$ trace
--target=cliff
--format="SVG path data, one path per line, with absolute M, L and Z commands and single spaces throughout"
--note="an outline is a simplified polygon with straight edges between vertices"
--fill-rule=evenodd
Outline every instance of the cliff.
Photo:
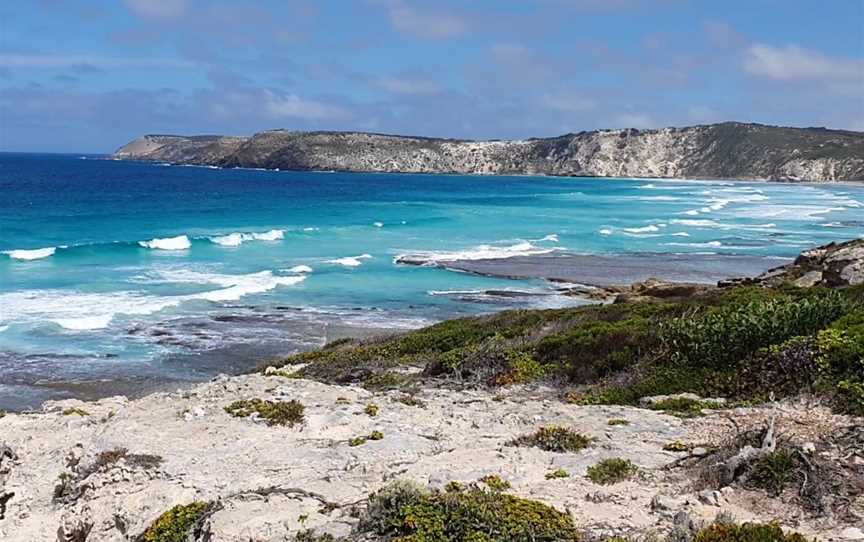
M 720 124 L 653 130 L 605 130 L 563 135 L 559 137 L 504 141 L 476 141 L 415 137 L 353 132 L 298 132 L 275 130 L 259 133 L 250 137 L 146 135 L 120 148 L 112 156 L 116 159 L 161 161 L 169 163 L 295 170 L 329 170 L 363 172 L 566 175 L 571 176 L 684 178 L 733 178 L 783 181 L 864 181 L 864 133 L 820 128 L 791 128 L 729 122 Z

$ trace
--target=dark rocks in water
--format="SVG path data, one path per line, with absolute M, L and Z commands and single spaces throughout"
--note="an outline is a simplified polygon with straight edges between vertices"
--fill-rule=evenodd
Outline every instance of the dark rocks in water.
M 403 136 L 355 132 L 299 132 L 271 130 L 248 137 L 146 135 L 116 150 L 112 158 L 124 160 L 147 160 L 179 164 L 295 170 L 426 173 L 562 175 L 573 176 L 681 178 L 726 178 L 820 182 L 843 181 L 864 181 L 864 133 L 820 128 L 795 128 L 731 122 L 717 124 L 652 130 L 604 130 L 562 135 L 557 137 L 506 141 L 474 141 Z
M 720 281 L 719 286 L 728 286 L 754 284 L 769 286 L 776 286 L 783 283 L 789 283 L 802 287 L 821 286 L 834 287 L 851 286 L 864 284 L 864 239 L 856 239 L 840 243 L 832 243 L 802 252 L 792 263 L 772 269 L 754 278 L 743 278 Z

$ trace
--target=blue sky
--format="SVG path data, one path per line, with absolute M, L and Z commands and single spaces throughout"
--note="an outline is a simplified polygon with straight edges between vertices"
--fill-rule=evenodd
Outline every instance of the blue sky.
M 864 130 L 864 0 L 522 0 L 271 0 L 28 0 L 0 5 L 0 151 L 108 152 L 143 133 L 213 133 L 248 134 L 267 129 L 343 129 L 466 138 L 514 138 L 552 135 L 600 128 L 677 126 L 728 120 Z

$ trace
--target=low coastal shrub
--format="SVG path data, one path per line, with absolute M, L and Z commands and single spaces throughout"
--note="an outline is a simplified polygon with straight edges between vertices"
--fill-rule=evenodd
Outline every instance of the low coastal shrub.
M 512 487 L 509 481 L 505 480 L 501 476 L 497 475 L 487 475 L 480 479 L 480 482 L 484 483 L 488 488 L 494 491 L 503 491 Z
M 795 478 L 798 466 L 791 452 L 785 449 L 778 449 L 759 458 L 753 465 L 747 479 L 748 484 L 764 490 L 771 496 L 779 496 L 791 480 Z
M 371 432 L 368 438 L 371 440 L 376 441 L 381 440 L 385 437 L 384 436 L 383 432 L 375 430 Z
M 587 478 L 596 484 L 607 485 L 615 484 L 628 479 L 635 475 L 638 471 L 635 465 L 629 460 L 618 458 L 608 458 L 601 461 L 587 469 Z
M 188 538 L 190 533 L 211 506 L 208 502 L 197 501 L 186 505 L 178 505 L 168 510 L 157 518 L 138 539 L 138 542 L 185 542 Z
M 82 417 L 89 416 L 89 412 L 79 407 L 71 407 L 63 410 L 62 413 L 64 416 L 77 415 Z
M 291 427 L 304 421 L 305 417 L 304 413 L 305 407 L 299 401 L 293 400 L 282 402 L 277 402 L 255 398 L 247 400 L 240 400 L 233 402 L 223 409 L 230 415 L 236 417 L 249 417 L 254 413 L 269 426 L 281 425 Z
M 546 451 L 555 452 L 575 452 L 583 449 L 591 445 L 592 439 L 565 427 L 557 426 L 541 427 L 534 433 L 517 437 L 506 444 L 510 446 L 535 447 Z
M 648 407 L 652 410 L 658 410 L 663 412 L 681 417 L 694 417 L 702 415 L 703 409 L 716 409 L 724 406 L 719 403 L 710 401 L 706 401 L 685 397 L 673 397 L 653 403 Z
M 829 390 L 834 389 L 837 405 L 842 411 L 855 415 L 864 416 L 864 310 L 857 310 L 839 319 L 828 328 L 819 333 L 816 342 L 818 349 L 817 361 L 819 369 L 822 387 Z
M 396 482 L 369 497 L 366 512 L 360 523 L 361 530 L 389 539 L 404 542 L 489 542 L 497 540 L 516 542 L 575 542 L 580 540 L 580 535 L 569 515 L 539 502 L 520 498 L 498 491 L 487 490 L 474 485 L 445 492 L 432 491 L 407 482 Z
M 563 478 L 567 478 L 571 475 L 565 470 L 560 468 L 553 471 L 548 472 L 544 477 L 548 480 L 559 479 Z
M 360 446 L 366 443 L 367 441 L 367 437 L 359 436 L 361 437 L 356 437 L 352 438 L 348 441 L 348 445 L 352 447 L 355 447 Z
M 719 522 L 699 530 L 694 537 L 693 542 L 809 542 L 804 536 L 798 533 L 786 533 L 775 523 L 749 523 L 739 524 Z
M 629 421 L 625 419 L 620 419 L 616 418 L 614 419 L 610 419 L 607 421 L 607 425 L 612 426 L 625 426 L 630 425 Z
M 680 441 L 672 441 L 664 445 L 662 449 L 665 451 L 678 452 L 686 452 L 690 450 L 691 446 L 684 443 Z
M 364 407 L 364 413 L 372 417 L 378 416 L 380 409 L 376 404 L 370 404 L 372 403 L 368 404 Z

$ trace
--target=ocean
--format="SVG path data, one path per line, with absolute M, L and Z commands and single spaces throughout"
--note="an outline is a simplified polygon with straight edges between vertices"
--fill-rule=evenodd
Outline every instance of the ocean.
M 709 280 L 778 266 L 808 247 L 864 234 L 864 186 L 765 183 L 707 180 L 665 180 L 293 172 L 206 168 L 108 160 L 98 156 L 0 153 L 0 409 L 33 408 L 46 399 L 140 393 L 210 378 L 217 373 L 245 371 L 265 359 L 315 347 L 341 336 L 400 331 L 451 318 L 505 309 L 571 306 L 585 301 L 558 294 L 561 284 L 530 276 L 513 280 L 515 264 L 532 258 L 569 268 L 576 280 L 585 261 L 594 262 L 593 275 L 619 276 L 622 268 L 639 261 L 637 272 L 647 273 L 683 259 L 690 265 L 679 279 Z M 479 262 L 489 276 L 460 272 L 451 263 Z

